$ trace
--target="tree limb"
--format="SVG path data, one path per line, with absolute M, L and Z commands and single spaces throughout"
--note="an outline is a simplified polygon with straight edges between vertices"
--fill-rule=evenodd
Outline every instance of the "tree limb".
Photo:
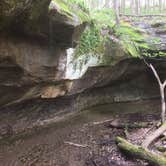
M 158 75 L 156 70 L 151 63 L 150 65 L 149 65 L 153 72 L 160 86 L 162 85 L 161 81 Z
M 166 79 L 163 84 L 163 88 L 165 88 L 166 84 Z

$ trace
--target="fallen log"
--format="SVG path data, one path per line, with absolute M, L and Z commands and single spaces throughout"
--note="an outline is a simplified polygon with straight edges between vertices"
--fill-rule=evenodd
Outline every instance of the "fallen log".
M 166 123 L 165 123 L 150 135 L 147 137 L 146 138 L 143 142 L 142 145 L 144 148 L 148 148 L 151 143 L 155 140 L 162 134 L 166 131 Z
M 166 166 L 166 158 L 157 154 L 153 153 L 147 149 L 144 148 L 140 146 L 134 145 L 130 143 L 124 139 L 120 137 L 117 137 L 116 140 L 117 144 L 120 149 L 124 151 L 128 154 L 138 158 L 139 159 L 145 160 L 146 161 L 150 164 L 154 166 Z

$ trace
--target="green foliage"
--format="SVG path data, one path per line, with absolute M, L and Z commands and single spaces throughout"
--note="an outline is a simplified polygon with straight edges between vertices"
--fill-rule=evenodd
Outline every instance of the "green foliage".
M 76 5 L 85 12 L 88 13 L 89 13 L 89 9 L 87 5 L 84 0 L 65 0 L 65 2 L 67 2 L 69 4 Z
M 84 4 L 80 2 L 82 1 L 80 0 L 76 2 L 76 0 L 52 0 L 52 5 L 50 6 L 50 10 L 51 9 L 55 7 L 61 14 L 65 15 L 69 18 L 71 18 L 71 20 L 74 20 L 76 15 L 77 17 L 78 15 L 78 17 L 81 23 L 82 22 L 87 22 L 89 21 L 89 17 L 88 10 Z
M 103 64 L 109 65 L 107 64 L 112 64 L 121 56 L 129 55 L 133 57 L 140 57 L 141 55 L 148 56 L 166 56 L 165 52 L 158 51 L 152 53 L 152 51 L 158 49 L 153 46 L 160 42 L 159 38 L 154 37 L 150 37 L 146 32 L 134 26 L 127 22 L 120 21 L 120 26 L 116 26 L 115 15 L 114 11 L 110 9 L 102 9 L 100 10 L 92 10 L 89 12 L 90 18 L 89 25 L 83 33 L 81 37 L 80 42 L 76 49 L 75 54 L 73 58 L 73 62 L 81 68 L 81 65 L 84 65 L 90 58 L 94 57 L 98 59 L 97 65 Z M 111 50 L 106 50 L 107 45 Z M 148 20 L 149 22 L 155 20 Z M 75 0 L 71 0 L 74 2 Z M 104 30 L 104 35 L 103 33 Z
M 125 23 L 121 23 L 120 27 L 116 29 L 115 35 L 120 39 L 121 44 L 124 48 L 124 52 L 125 50 L 127 54 L 128 52 L 131 56 L 135 57 L 139 57 L 140 55 L 141 50 L 144 49 L 148 49 L 149 47 L 145 39 L 146 37 L 147 36 L 143 36 L 143 35 L 140 31 L 139 29 L 134 27 L 129 24 Z
M 86 29 L 82 35 L 80 41 L 79 45 L 76 49 L 75 56 L 76 59 L 79 56 L 90 53 L 94 53 L 95 54 L 97 53 L 97 49 L 101 43 L 102 42 L 102 38 L 100 34 L 100 30 L 96 24 L 92 23 L 91 23 Z
M 97 26 L 101 28 L 104 27 L 113 28 L 115 25 L 115 14 L 113 10 L 109 9 L 104 9 L 100 10 L 92 10 L 90 14 L 91 18 L 95 23 L 96 21 Z
M 110 29 L 111 28 L 115 25 L 114 16 L 114 14 L 112 10 L 105 9 L 103 10 L 95 10 L 90 12 L 90 16 L 91 20 L 88 27 L 86 29 L 81 36 L 80 42 L 77 48 L 76 47 L 75 58 L 76 58 L 82 55 L 88 54 L 90 53 L 94 55 L 102 55 L 104 52 L 105 46 L 105 42 L 108 41 L 108 37 L 107 36 L 108 34 L 101 35 L 102 28 Z

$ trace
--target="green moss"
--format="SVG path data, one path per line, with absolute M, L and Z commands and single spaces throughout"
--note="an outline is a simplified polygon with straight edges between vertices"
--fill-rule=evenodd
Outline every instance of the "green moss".
M 148 49 L 149 47 L 146 41 L 146 37 L 148 37 L 144 34 L 142 34 L 141 30 L 130 25 L 130 24 L 123 22 L 121 22 L 121 24 L 119 28 L 116 27 L 115 34 L 118 39 L 119 37 L 120 42 L 123 47 L 125 52 L 134 57 L 139 57 L 140 55 L 140 51 L 143 49 Z
M 89 17 L 88 13 L 87 13 L 80 8 L 77 4 L 73 4 L 72 1 L 68 2 L 67 0 L 52 0 L 52 5 L 50 5 L 50 10 L 56 8 L 61 14 L 66 16 L 72 20 L 75 20 L 76 15 L 81 23 L 83 22 L 87 22 L 89 21 Z
M 83 55 L 90 54 L 95 56 L 96 55 L 104 55 L 105 49 L 105 45 L 108 41 L 109 43 L 108 35 L 108 31 L 107 33 L 102 35 L 102 29 L 106 29 L 106 31 L 111 28 L 115 25 L 114 16 L 114 14 L 112 10 L 105 9 L 103 10 L 95 10 L 90 12 L 90 16 L 91 20 L 88 27 L 86 29 L 81 36 L 80 42 L 77 48 L 76 47 L 75 58 L 77 58 Z
M 76 58 L 82 55 L 84 55 L 90 53 L 96 54 L 99 53 L 101 54 L 100 49 L 101 47 L 100 46 L 102 43 L 102 38 L 100 34 L 100 30 L 97 26 L 92 23 L 92 25 L 91 23 L 83 33 L 81 36 L 80 42 L 77 48 L 76 47 L 75 58 Z

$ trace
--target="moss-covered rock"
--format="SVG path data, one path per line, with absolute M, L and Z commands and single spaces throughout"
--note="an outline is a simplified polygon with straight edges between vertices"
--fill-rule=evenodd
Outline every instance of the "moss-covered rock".
M 50 41 L 57 44 L 62 45 L 66 47 L 72 47 L 79 39 L 80 34 L 84 28 L 85 24 L 84 24 L 88 19 L 88 15 L 83 11 L 79 8 L 71 8 L 70 4 L 65 3 L 63 0 L 33 0 L 35 1 L 27 0 L 29 1 L 23 0 L 24 1 L 18 0 L 2 0 L 0 3 L 0 30 L 5 31 L 12 32 L 12 34 L 23 35 L 42 39 L 46 41 Z
M 0 101 L 0 107 L 6 105 L 15 103 L 19 103 L 26 100 L 40 98 L 54 98 L 65 95 L 71 85 L 65 84 L 66 54 L 66 48 L 75 46 L 85 26 L 86 21 L 88 21 L 88 15 L 80 8 L 76 4 L 73 8 L 66 0 L 1 0 L 0 3 L 0 72 L 0 93 L 2 97 Z

